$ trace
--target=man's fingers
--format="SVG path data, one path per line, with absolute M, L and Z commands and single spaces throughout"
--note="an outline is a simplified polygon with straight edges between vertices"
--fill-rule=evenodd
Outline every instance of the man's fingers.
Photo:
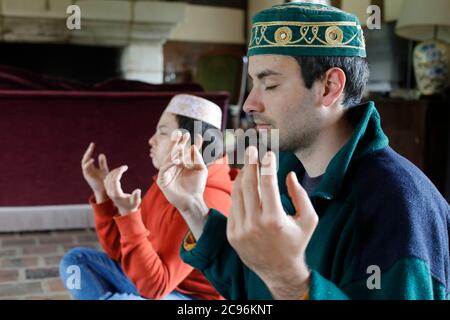
M 261 192 L 261 198 L 263 213 L 268 214 L 272 214 L 275 212 L 283 212 L 279 191 L 277 176 L 277 169 L 276 156 L 272 151 L 268 151 L 264 156 L 261 163 L 261 186 L 260 184 Z
M 180 158 L 182 163 L 185 168 L 191 169 L 193 166 L 193 160 L 191 150 L 191 138 L 189 133 L 185 133 L 182 140 L 180 144 Z
M 191 167 L 190 168 L 194 170 L 198 170 L 202 169 L 207 166 L 206 165 L 204 162 L 204 160 L 197 146 L 196 145 L 192 145 L 191 148 L 191 158 L 193 161 L 193 163 Z
M 176 144 L 177 143 L 178 143 L 182 136 L 182 132 L 179 130 L 174 130 L 171 135 L 171 141 Z
M 83 170 L 87 170 L 94 162 L 95 160 L 93 159 L 91 159 L 89 160 L 82 165 Z
M 259 160 L 258 149 L 254 146 L 250 145 L 252 146 L 247 147 L 245 154 L 245 166 L 252 165 L 258 165 L 259 167 Z
M 185 167 L 189 167 L 189 163 L 186 158 L 186 153 L 187 139 L 184 138 L 187 136 L 183 136 L 183 138 L 180 144 L 179 154 L 179 158 L 178 158 L 183 166 Z
M 293 203 L 296 210 L 295 220 L 308 229 L 314 229 L 317 224 L 318 218 L 314 208 L 305 189 L 300 185 L 294 172 L 290 172 L 286 178 L 286 182 L 289 195 Z
M 203 139 L 201 135 L 197 133 L 194 137 L 194 144 L 186 146 L 190 149 L 184 155 L 183 153 L 184 164 L 187 169 L 190 169 L 197 170 L 201 169 L 205 166 L 204 161 L 202 155 L 201 157 L 200 149 L 203 143 Z
M 245 215 L 246 223 L 251 225 L 255 215 L 261 213 L 261 203 L 259 189 L 259 178 L 258 152 L 255 146 L 248 147 L 246 152 L 247 158 L 247 163 L 243 169 L 242 184 L 242 194 L 244 199 Z
M 171 135 L 171 143 L 169 149 L 169 153 L 165 160 L 165 163 L 172 162 L 178 157 L 177 153 L 179 148 L 178 145 L 182 137 L 182 135 L 181 131 L 177 129 L 178 130 L 174 130 Z
M 177 135 L 175 135 L 177 138 L 175 144 L 178 148 L 181 148 L 182 145 L 183 147 L 186 143 L 190 138 L 190 137 L 189 133 L 187 133 L 181 134 L 181 131 L 177 130 L 176 132 L 177 132 L 182 135 L 181 136 Z
M 124 194 L 122 190 L 120 180 L 123 174 L 128 168 L 128 166 L 122 166 L 116 169 L 115 169 L 108 174 L 105 180 L 105 187 L 111 196 L 115 197 L 119 196 L 123 196 Z
M 118 193 L 119 194 L 123 194 L 120 181 L 124 172 L 125 172 L 128 170 L 128 166 L 124 165 L 126 166 L 121 166 L 118 170 L 115 176 L 113 176 L 114 180 L 113 181 L 115 189 Z
M 184 150 L 186 147 L 187 142 L 190 138 L 190 134 L 186 133 L 181 137 L 181 141 L 179 138 L 177 141 L 174 145 L 171 151 L 171 161 L 175 163 L 176 164 L 180 164 L 183 160 Z
M 194 138 L 194 144 L 197 148 L 198 149 L 200 150 L 203 144 L 203 139 L 202 135 L 198 134 L 196 134 Z
M 89 160 L 92 156 L 93 150 L 94 152 L 95 144 L 92 142 L 91 142 L 85 152 L 82 158 L 82 164 L 83 164 Z
M 177 166 L 173 161 L 168 161 L 167 163 L 162 166 L 159 170 L 158 174 L 157 183 L 160 188 L 164 188 L 168 186 L 175 178 L 177 174 L 177 170 L 171 170 L 171 168 Z
M 101 170 L 105 170 L 105 171 L 109 172 L 109 170 L 106 157 L 104 154 L 100 154 L 98 158 L 99 166 Z
M 141 198 L 141 190 L 139 189 L 135 189 L 137 190 L 134 190 L 131 196 L 132 196 L 132 202 L 135 206 L 136 205 L 140 202 Z
M 232 204 L 227 225 L 227 236 L 234 235 L 236 231 L 236 228 L 242 227 L 244 222 L 244 215 L 245 211 L 244 204 L 244 199 L 242 193 L 242 177 L 243 173 L 241 171 L 236 178 L 233 185 L 232 190 Z
M 171 168 L 175 166 L 177 166 L 177 164 L 172 161 L 169 161 L 159 168 L 159 174 L 165 174 L 167 170 L 168 171 Z
M 237 176 L 234 181 L 232 188 L 231 196 L 232 198 L 232 209 L 238 209 L 237 211 L 235 210 L 232 212 L 237 212 L 242 211 L 243 207 L 242 190 L 242 179 L 243 173 L 241 170 Z

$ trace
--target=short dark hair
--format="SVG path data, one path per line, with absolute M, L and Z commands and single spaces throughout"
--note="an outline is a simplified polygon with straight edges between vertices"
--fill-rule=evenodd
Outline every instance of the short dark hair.
M 324 56 L 301 56 L 295 57 L 301 68 L 301 72 L 306 88 L 310 89 L 315 81 L 323 79 L 326 72 L 330 69 L 335 67 L 343 70 L 346 76 L 346 82 L 344 90 L 343 106 L 349 108 L 360 103 L 366 85 L 369 77 L 369 68 L 366 58 L 358 57 L 346 57 Z
M 223 138 L 220 130 L 213 126 L 205 122 L 176 114 L 176 118 L 178 125 L 179 129 L 183 129 L 189 132 L 191 139 L 191 144 L 195 143 L 194 142 L 194 135 L 195 121 L 201 121 L 201 133 L 204 137 L 207 130 L 212 139 L 208 141 L 206 139 L 203 143 L 201 150 L 200 149 L 202 156 L 204 151 L 210 144 L 213 149 L 212 159 L 207 159 L 203 157 L 206 164 L 208 164 L 217 159 L 222 158 L 224 151 Z

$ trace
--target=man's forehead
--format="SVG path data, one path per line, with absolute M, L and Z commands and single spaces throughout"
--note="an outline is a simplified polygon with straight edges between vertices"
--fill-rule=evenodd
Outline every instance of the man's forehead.
M 176 120 L 175 115 L 169 112 L 163 112 L 159 120 L 158 125 L 160 126 L 164 125 L 166 126 L 171 124 Z
M 282 75 L 292 71 L 293 65 L 297 64 L 296 59 L 290 56 L 278 55 L 257 55 L 249 57 L 249 63 L 248 72 L 251 77 L 255 78 L 262 74 L 267 75 Z

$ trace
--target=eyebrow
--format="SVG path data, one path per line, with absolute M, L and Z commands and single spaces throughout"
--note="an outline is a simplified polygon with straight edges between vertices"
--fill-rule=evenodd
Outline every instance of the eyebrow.
M 281 75 L 281 74 L 272 70 L 267 69 L 265 70 L 264 70 L 258 73 L 256 76 L 259 80 L 261 80 L 266 77 L 276 75 Z
M 158 126 L 158 129 L 160 129 L 164 127 L 164 128 L 168 126 L 165 125 L 162 125 Z

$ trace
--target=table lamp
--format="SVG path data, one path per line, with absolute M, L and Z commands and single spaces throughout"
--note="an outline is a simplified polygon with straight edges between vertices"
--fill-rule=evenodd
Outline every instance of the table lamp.
M 421 42 L 414 48 L 413 59 L 414 71 L 419 91 L 424 95 L 432 95 L 442 93 L 448 85 L 450 53 L 450 0 L 404 0 L 402 10 L 397 22 L 396 29 L 397 35 L 408 39 Z

